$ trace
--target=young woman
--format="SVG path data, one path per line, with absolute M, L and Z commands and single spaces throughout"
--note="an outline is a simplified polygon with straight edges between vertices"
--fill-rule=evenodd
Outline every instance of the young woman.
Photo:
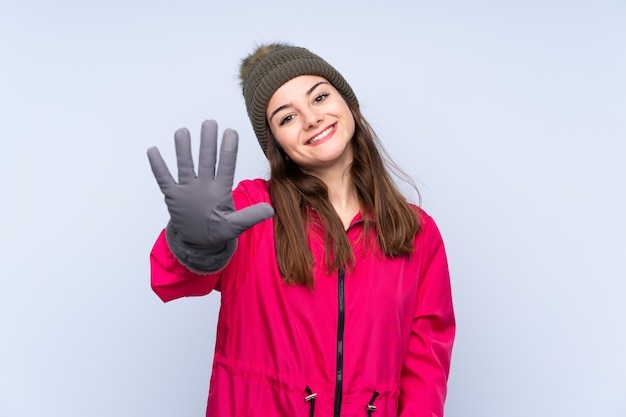
M 221 291 L 221 305 L 206 416 L 307 416 L 442 417 L 455 327 L 448 268 L 443 242 L 434 220 L 418 207 L 407 202 L 394 183 L 376 136 L 361 114 L 355 94 L 342 75 L 320 57 L 303 48 L 282 44 L 261 45 L 241 63 L 241 80 L 246 107 L 256 135 L 271 168 L 270 179 L 244 180 L 232 191 L 238 137 L 234 130 L 225 130 L 217 160 L 217 123 L 208 120 L 202 124 L 198 174 L 193 168 L 189 132 L 181 128 L 175 135 L 179 179 L 176 183 L 156 148 L 147 150 L 152 169 L 164 196 L 172 220 L 157 239 L 151 254 L 151 286 L 163 301 Z

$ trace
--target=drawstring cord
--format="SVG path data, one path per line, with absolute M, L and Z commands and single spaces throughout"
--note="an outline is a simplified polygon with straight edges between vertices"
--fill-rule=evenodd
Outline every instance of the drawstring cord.
M 309 386 L 306 386 L 305 390 L 308 395 L 305 397 L 305 401 L 309 402 L 310 404 L 310 417 L 314 417 L 314 408 L 315 398 L 317 395 L 317 393 L 313 393 Z
M 309 395 L 305 396 L 305 401 L 310 402 L 310 417 L 314 417 L 314 409 L 315 399 L 318 393 L 313 393 L 309 386 L 305 386 L 305 391 Z M 372 417 L 372 413 L 378 408 L 373 405 L 374 402 L 379 395 L 375 390 L 367 406 L 368 417 Z
M 376 410 L 376 406 L 373 405 L 373 403 L 379 394 L 379 393 L 375 391 L 372 396 L 367 407 L 368 413 L 368 417 L 372 417 L 372 413 Z

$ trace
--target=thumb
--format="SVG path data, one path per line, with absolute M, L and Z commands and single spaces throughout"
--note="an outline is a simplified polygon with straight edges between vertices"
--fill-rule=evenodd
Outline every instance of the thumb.
M 271 218 L 274 214 L 274 209 L 267 203 L 260 203 L 253 205 L 234 212 L 230 214 L 229 222 L 237 227 L 242 232 L 262 221 Z

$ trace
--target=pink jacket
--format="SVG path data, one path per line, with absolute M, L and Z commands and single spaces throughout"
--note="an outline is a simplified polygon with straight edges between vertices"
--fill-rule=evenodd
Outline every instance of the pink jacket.
M 202 296 L 216 289 L 222 293 L 212 374 L 206 415 L 213 417 L 304 417 L 309 416 L 442 417 L 455 328 L 448 268 L 443 242 L 434 220 L 418 208 L 423 228 L 415 239 L 415 252 L 410 256 L 390 259 L 356 244 L 362 225 L 360 216 L 356 216 L 346 233 L 354 245 L 356 264 L 353 269 L 326 274 L 322 230 L 309 230 L 309 240 L 316 262 L 314 291 L 304 287 L 282 283 L 276 261 L 272 218 L 262 222 L 240 235 L 237 250 L 226 267 L 217 274 L 201 275 L 191 272 L 178 262 L 168 248 L 164 233 L 159 236 L 151 253 L 151 272 L 152 288 L 163 301 L 189 296 Z M 268 182 L 258 179 L 240 183 L 233 193 L 236 209 L 260 202 L 269 202 Z

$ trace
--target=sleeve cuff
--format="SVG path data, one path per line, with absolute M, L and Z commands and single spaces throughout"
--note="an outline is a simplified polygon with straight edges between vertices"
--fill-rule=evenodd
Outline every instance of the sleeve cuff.
M 223 250 L 217 253 L 210 253 L 204 248 L 195 247 L 185 243 L 181 240 L 176 229 L 170 220 L 166 228 L 166 238 L 169 249 L 179 262 L 193 272 L 200 274 L 209 274 L 218 272 L 224 268 L 229 262 L 237 247 L 237 239 L 233 239 L 227 242 Z

